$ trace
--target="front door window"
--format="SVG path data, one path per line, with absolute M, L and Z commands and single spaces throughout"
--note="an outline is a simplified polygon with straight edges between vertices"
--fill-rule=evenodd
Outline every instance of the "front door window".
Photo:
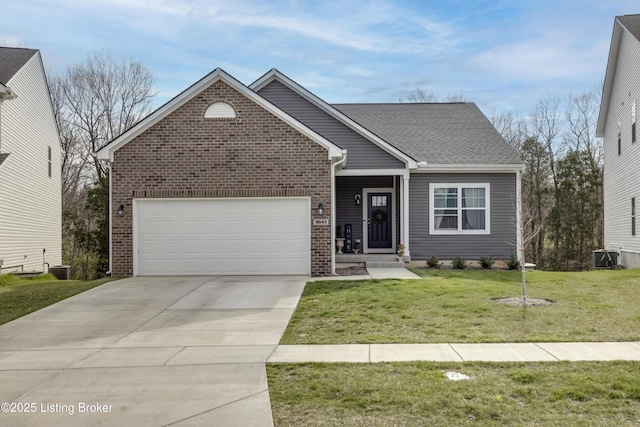
M 368 196 L 368 247 L 374 249 L 386 249 L 392 247 L 392 226 L 391 193 L 369 193 Z

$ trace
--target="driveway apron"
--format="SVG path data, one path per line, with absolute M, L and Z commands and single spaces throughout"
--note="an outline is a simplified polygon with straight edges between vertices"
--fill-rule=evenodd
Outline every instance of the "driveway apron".
M 198 426 L 202 425 L 231 426 L 273 426 L 264 363 L 276 347 L 303 291 L 307 277 L 297 276 L 260 277 L 137 277 L 111 282 L 4 325 L 0 326 L 0 403 L 4 402 L 0 414 L 0 425 L 17 426 L 91 426 L 95 425 L 140 426 Z

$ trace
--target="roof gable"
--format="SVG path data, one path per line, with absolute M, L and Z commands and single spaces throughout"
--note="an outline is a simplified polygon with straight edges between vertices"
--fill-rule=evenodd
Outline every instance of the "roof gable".
M 640 43 L 640 14 L 632 15 L 619 16 L 615 18 L 605 77 L 596 132 L 597 137 L 604 137 L 606 123 L 613 87 L 622 40 L 623 34 L 626 32 L 632 35 L 636 41 Z
M 284 85 L 341 123 L 348 127 L 368 140 L 372 143 L 406 164 L 408 168 L 412 169 L 417 167 L 416 161 L 397 147 L 391 144 L 364 126 L 350 118 L 340 111 L 283 74 L 276 69 L 272 69 L 248 87 L 257 93 L 263 88 L 275 80 Z
M 640 41 L 640 14 L 636 14 L 634 15 L 630 15 L 618 16 L 617 19 L 636 39 Z
M 159 122 L 164 118 L 185 104 L 214 83 L 221 80 L 251 100 L 312 140 L 327 149 L 329 158 L 336 157 L 341 157 L 345 154 L 341 149 L 331 142 L 313 131 L 251 90 L 221 69 L 217 68 L 181 93 L 153 112 L 148 116 L 128 130 L 101 148 L 97 153 L 98 159 L 112 162 L 114 158 L 114 152 Z
M 8 84 L 9 80 L 39 51 L 35 49 L 0 47 L 0 83 Z
M 392 103 L 390 104 L 334 104 L 335 108 L 402 150 L 421 163 L 447 165 L 455 164 L 472 165 L 521 165 L 521 159 L 514 149 L 510 147 L 495 128 L 474 103 Z

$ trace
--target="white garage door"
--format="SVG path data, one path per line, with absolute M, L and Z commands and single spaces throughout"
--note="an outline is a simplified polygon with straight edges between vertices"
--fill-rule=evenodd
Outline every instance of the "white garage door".
M 308 198 L 261 198 L 257 199 L 206 199 L 134 200 L 134 275 L 206 275 L 229 274 L 237 275 L 276 274 L 310 274 L 310 202 Z

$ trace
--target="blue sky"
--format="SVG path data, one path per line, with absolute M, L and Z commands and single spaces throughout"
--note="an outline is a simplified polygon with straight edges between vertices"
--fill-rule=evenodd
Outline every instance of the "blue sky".
M 454 0 L 450 1 L 332 0 L 316 1 L 287 0 L 3 0 L 0 44 L 41 49 L 47 72 L 56 74 L 95 51 L 108 50 L 120 57 L 133 58 L 148 66 L 156 75 L 157 105 L 166 101 L 215 68 L 221 67 L 247 85 L 274 67 L 329 102 L 396 102 L 417 88 L 445 97 L 459 94 L 476 103 L 485 113 L 513 111 L 529 112 L 539 98 L 552 94 L 566 95 L 590 90 L 603 79 L 615 15 L 640 13 L 638 0 Z

